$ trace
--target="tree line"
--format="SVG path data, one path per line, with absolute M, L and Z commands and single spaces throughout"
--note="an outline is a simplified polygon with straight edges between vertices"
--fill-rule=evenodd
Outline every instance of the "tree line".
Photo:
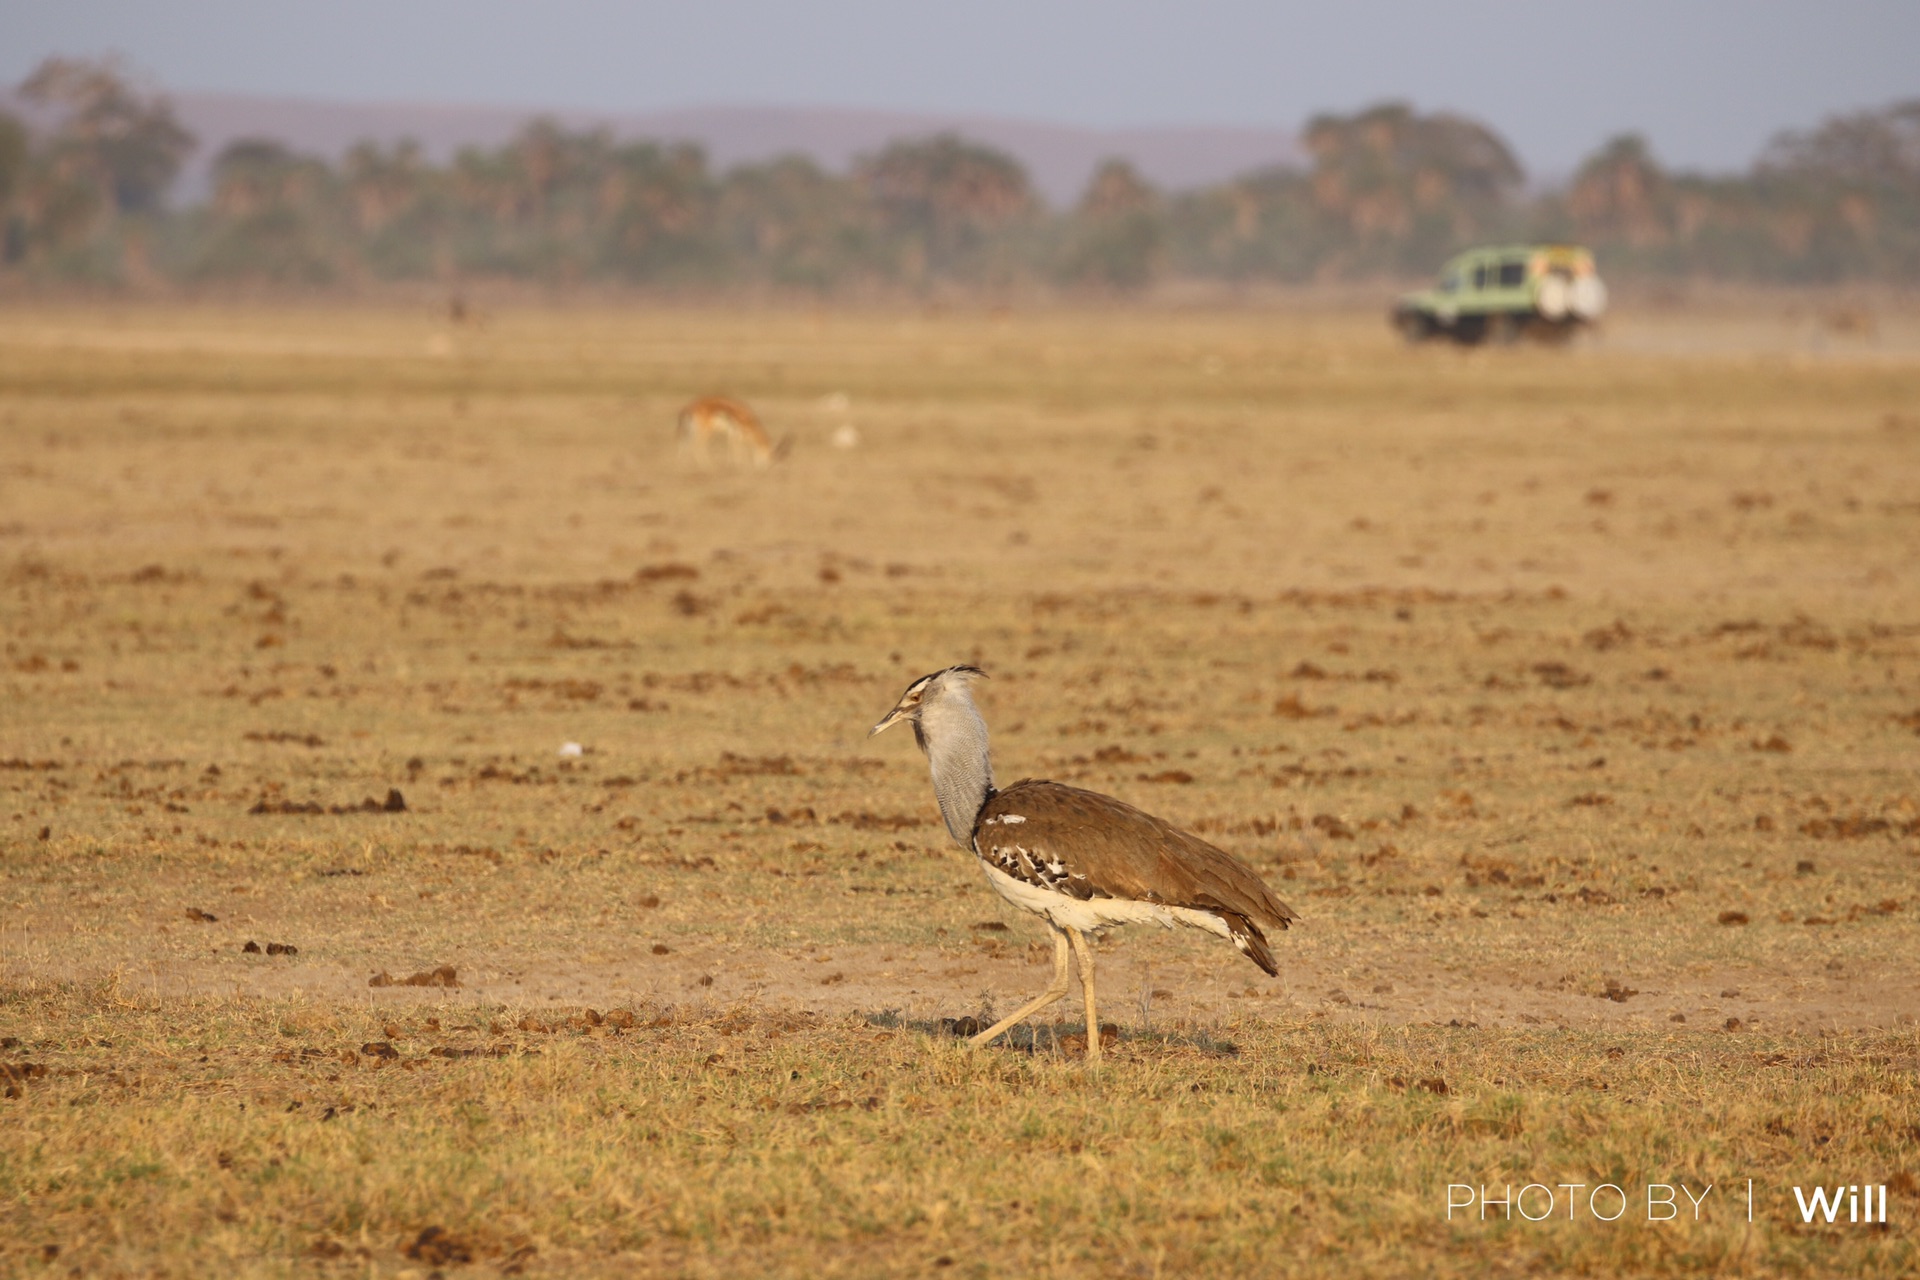
M 1070 209 L 1048 209 L 1016 159 L 955 135 L 897 141 L 835 174 L 798 155 L 716 172 L 700 148 L 531 121 L 512 140 L 433 163 L 415 143 L 361 142 L 335 161 L 262 137 L 232 142 L 213 162 L 211 195 L 195 207 L 171 207 L 164 197 L 195 145 L 162 93 L 139 84 L 117 63 L 51 58 L 18 87 L 30 119 L 0 112 L 0 280 L 114 285 L 251 283 L 334 288 L 407 281 L 625 285 L 684 292 L 771 290 L 819 295 L 1040 288 L 1126 293 L 1169 280 L 1292 283 L 1427 276 L 1452 252 L 1489 239 L 1574 240 L 1594 248 L 1607 275 L 1779 283 L 1920 282 L 1920 99 L 1832 118 L 1811 131 L 1780 134 L 1745 173 L 1714 176 L 1670 171 L 1635 134 L 1608 141 L 1559 189 L 1532 192 L 1510 147 L 1484 123 L 1395 103 L 1312 119 L 1304 133 L 1308 164 L 1259 170 L 1197 191 L 1159 191 L 1123 159 L 1105 162 Z

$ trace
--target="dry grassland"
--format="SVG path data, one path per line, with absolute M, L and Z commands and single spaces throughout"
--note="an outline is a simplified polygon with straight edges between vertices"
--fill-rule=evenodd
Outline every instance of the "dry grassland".
M 0 1274 L 1373 1275 L 1913 1275 L 1920 1259 L 1920 321 L 1887 315 L 1868 339 L 1813 342 L 1791 317 L 1625 316 L 1602 341 L 1566 351 L 1401 350 L 1372 314 L 850 315 L 509 311 L 456 327 L 400 311 L 15 309 L 0 333 Z M 939 1020 L 1007 1009 L 1045 984 L 1041 926 L 1003 906 L 939 827 L 923 765 L 905 738 L 861 739 L 910 678 L 953 661 L 978 662 L 1002 780 L 1042 775 L 1107 790 L 1197 830 L 1255 864 L 1303 914 L 1270 981 L 1215 939 L 1123 930 L 1099 949 L 1113 1057 L 1089 1073 L 1073 1053 L 1077 1009 L 986 1052 L 942 1035 Z M 747 397 L 793 452 L 766 475 L 676 465 L 673 410 L 712 390 Z M 1448 1184 L 1621 1184 L 1631 1210 L 1617 1221 L 1488 1219 L 1445 1213 Z M 1801 1225 L 1793 1185 L 1888 1184 L 1890 1226 Z M 1648 1222 L 1647 1184 L 1714 1185 L 1699 1221 Z

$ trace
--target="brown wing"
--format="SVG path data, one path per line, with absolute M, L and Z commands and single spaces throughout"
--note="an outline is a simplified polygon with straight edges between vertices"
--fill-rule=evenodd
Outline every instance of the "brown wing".
M 1223 850 L 1110 796 L 1052 782 L 1025 780 L 994 795 L 982 809 L 973 834 L 981 856 L 1012 876 L 1079 898 L 1109 897 L 1206 910 L 1223 918 L 1238 935 L 1244 925 L 1251 939 L 1235 938 L 1264 969 L 1275 971 L 1259 926 L 1284 929 L 1297 917 L 1249 867 Z

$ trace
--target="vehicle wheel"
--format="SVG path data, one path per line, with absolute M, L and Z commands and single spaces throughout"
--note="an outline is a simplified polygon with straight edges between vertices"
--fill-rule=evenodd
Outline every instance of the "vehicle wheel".
M 1432 319 L 1423 313 L 1412 309 L 1401 309 L 1394 312 L 1391 318 L 1392 325 L 1409 344 L 1417 344 L 1427 340 L 1434 336 L 1436 329 Z

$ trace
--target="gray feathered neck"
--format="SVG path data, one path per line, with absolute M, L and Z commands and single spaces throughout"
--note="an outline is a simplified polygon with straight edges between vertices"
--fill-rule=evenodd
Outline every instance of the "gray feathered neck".
M 948 831 L 956 843 L 970 850 L 975 820 L 994 791 L 987 727 L 971 697 L 969 685 L 974 672 L 957 667 L 941 674 L 926 691 L 913 720 L 916 741 L 928 757 L 936 798 Z

